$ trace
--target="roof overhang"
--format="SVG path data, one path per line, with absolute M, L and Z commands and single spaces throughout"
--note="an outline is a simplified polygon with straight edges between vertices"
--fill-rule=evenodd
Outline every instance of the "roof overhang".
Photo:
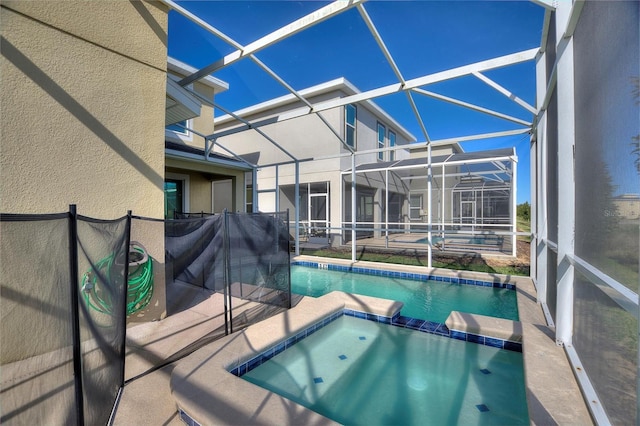
M 167 78 L 166 93 L 165 127 L 185 120 L 187 120 L 199 116 L 201 112 L 202 103 L 194 96 L 171 79 Z
M 205 164 L 209 166 L 216 166 L 245 171 L 251 171 L 253 170 L 252 166 L 247 163 L 216 153 L 210 153 L 206 154 L 205 150 L 200 149 L 193 147 L 165 141 L 165 158 L 172 158 L 201 164 Z

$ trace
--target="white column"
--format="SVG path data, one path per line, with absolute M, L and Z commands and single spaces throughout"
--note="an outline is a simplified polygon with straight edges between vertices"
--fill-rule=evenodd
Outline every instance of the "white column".
M 389 230 L 388 232 L 389 222 L 389 170 L 385 168 L 385 247 L 388 248 Z
M 512 218 L 511 216 L 512 224 L 512 256 L 515 257 L 517 256 L 517 238 L 516 234 L 517 230 L 517 173 L 517 161 L 512 160 L 512 184 L 511 182 L 512 190 Z M 484 211 L 483 213 L 483 219 L 484 217 Z M 483 194 L 484 197 L 484 191 Z
M 547 268 L 548 248 L 546 243 L 547 237 L 547 133 L 547 111 L 540 111 L 537 122 L 537 137 L 534 154 L 536 158 L 537 179 L 536 184 L 532 191 L 532 210 L 535 210 L 536 220 L 532 220 L 532 230 L 535 237 L 532 242 L 536 257 L 536 269 L 532 271 L 536 281 L 537 301 L 546 304 L 547 298 Z M 536 65 L 536 78 L 538 107 L 540 108 L 545 97 L 547 85 L 546 72 L 547 53 L 543 53 L 538 59 Z
M 279 167 L 277 164 L 275 167 L 275 211 L 278 212 L 280 211 L 280 204 L 279 183 Z
M 537 231 L 535 227 L 537 218 L 536 205 L 537 200 L 536 193 L 537 184 L 536 183 L 538 178 L 537 169 L 539 161 L 536 154 L 537 144 L 535 135 L 532 133 L 530 141 L 530 191 L 531 197 L 530 218 L 531 232 L 533 236 L 531 239 L 529 256 L 530 262 L 530 277 L 535 278 L 537 267 L 537 257 L 536 253 L 537 239 Z
M 295 183 L 294 187 L 295 209 L 295 256 L 300 255 L 300 237 L 299 233 L 300 229 L 300 208 L 299 195 L 300 197 L 299 188 L 299 161 L 295 160 Z
M 444 241 L 445 236 L 444 232 L 445 226 L 445 212 L 446 190 L 446 179 L 445 174 L 446 170 L 444 162 L 442 165 L 442 169 L 441 198 L 441 225 L 442 237 Z
M 257 173 L 257 169 L 255 166 L 252 170 L 252 201 L 253 209 L 252 207 L 253 212 L 257 212 L 259 211 L 258 200 L 258 190 Z
M 427 147 L 428 157 L 427 172 L 428 170 L 427 181 L 427 193 L 428 197 L 427 204 L 428 234 L 428 265 L 427 263 L 428 268 L 432 268 L 432 199 L 432 148 L 430 142 Z
M 558 42 L 557 78 L 558 130 L 558 166 L 558 257 L 556 325 L 556 343 L 560 345 L 571 345 L 573 332 L 574 268 L 570 263 L 568 257 L 574 255 L 575 203 L 574 166 L 575 126 L 573 44 L 573 39 L 560 38 Z M 571 2 L 558 2 L 556 21 L 556 35 L 564 34 L 572 6 Z
M 351 158 L 351 209 L 352 217 L 351 221 L 352 229 L 351 233 L 352 239 L 352 254 L 351 258 L 352 262 L 356 262 L 356 232 L 355 227 L 356 229 L 356 166 L 355 155 L 356 154 L 352 153 Z

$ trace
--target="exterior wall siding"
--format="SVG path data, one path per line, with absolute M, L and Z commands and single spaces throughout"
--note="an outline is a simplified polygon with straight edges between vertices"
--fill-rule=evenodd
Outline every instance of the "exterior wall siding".
M 154 3 L 110 1 L 96 2 L 21 2 L 3 1 L 1 8 L 2 34 L 2 54 L 0 67 L 4 87 L 0 96 L 2 137 L 0 194 L 0 211 L 11 213 L 47 213 L 67 210 L 69 204 L 77 204 L 79 214 L 108 219 L 123 216 L 129 208 L 134 214 L 159 218 L 163 217 L 163 172 L 164 166 L 163 139 L 166 70 L 167 9 Z

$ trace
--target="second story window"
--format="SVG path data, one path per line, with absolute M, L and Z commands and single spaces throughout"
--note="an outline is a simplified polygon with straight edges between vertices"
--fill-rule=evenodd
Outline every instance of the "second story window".
M 356 123 L 357 111 L 356 106 L 352 104 L 347 104 L 349 105 L 345 105 L 345 141 L 347 145 L 355 149 L 356 147 Z
M 166 126 L 165 129 L 174 132 L 183 134 L 187 134 L 189 132 L 184 128 L 189 126 L 187 120 L 182 120 L 182 121 Z
M 396 135 L 393 131 L 389 130 L 389 147 L 391 148 L 395 147 L 396 143 Z M 391 161 L 395 161 L 395 151 L 391 150 L 390 152 L 389 150 L 389 160 Z
M 192 141 L 193 139 L 192 132 L 186 129 L 192 128 L 193 120 L 183 120 L 173 124 L 165 126 L 165 138 L 174 141 L 178 140 L 183 141 Z
M 378 122 L 377 127 L 377 132 L 378 148 L 381 149 L 385 148 L 385 142 L 386 130 L 385 126 Z M 384 160 L 384 151 L 380 151 L 379 153 L 378 151 L 378 159 L 380 160 Z

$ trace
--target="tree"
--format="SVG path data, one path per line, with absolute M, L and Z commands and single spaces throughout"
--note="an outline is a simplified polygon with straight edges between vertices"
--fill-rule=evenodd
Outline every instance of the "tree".
M 528 222 L 530 221 L 530 206 L 528 202 L 524 202 L 524 203 L 517 205 L 517 216 L 524 220 Z

